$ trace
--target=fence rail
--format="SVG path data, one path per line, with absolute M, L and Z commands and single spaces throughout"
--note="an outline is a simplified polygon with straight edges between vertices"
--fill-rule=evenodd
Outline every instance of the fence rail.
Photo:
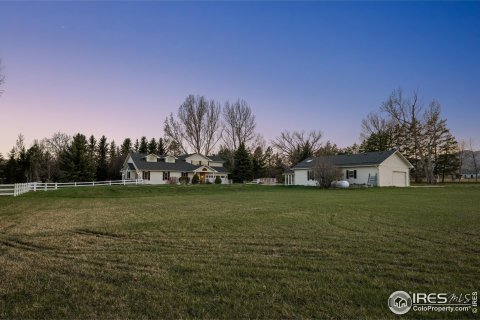
M 134 180 L 123 180 L 103 181 L 81 182 L 52 183 L 33 182 L 27 183 L 5 184 L 0 184 L 0 196 L 18 196 L 25 193 L 32 191 L 32 192 L 41 191 L 49 191 L 56 190 L 64 188 L 81 187 L 107 186 L 116 185 L 138 185 L 144 183 L 143 179 L 138 179 Z

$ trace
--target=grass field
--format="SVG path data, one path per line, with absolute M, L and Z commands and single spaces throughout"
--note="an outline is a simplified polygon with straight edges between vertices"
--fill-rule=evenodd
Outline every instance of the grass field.
M 399 318 L 387 308 L 387 298 L 394 290 L 465 293 L 480 289 L 480 185 L 450 186 L 439 188 L 380 188 L 349 190 L 322 190 L 298 187 L 234 186 L 205 185 L 201 186 L 142 186 L 81 188 L 48 192 L 29 193 L 17 198 L 0 197 L 0 318 Z M 470 313 L 410 313 L 401 318 L 424 317 L 479 318 Z

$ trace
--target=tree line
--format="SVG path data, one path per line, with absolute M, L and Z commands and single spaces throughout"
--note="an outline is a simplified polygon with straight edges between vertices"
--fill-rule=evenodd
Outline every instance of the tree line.
M 50 138 L 36 141 L 27 149 L 21 134 L 5 160 L 0 153 L 0 181 L 8 183 L 30 181 L 82 181 L 119 179 L 121 166 L 129 152 L 133 152 L 178 155 L 191 152 L 211 155 L 215 152 L 226 160 L 225 165 L 235 183 L 263 177 L 275 177 L 280 180 L 285 169 L 292 166 L 309 157 L 326 155 L 353 154 L 361 152 L 390 150 L 394 148 L 399 149 L 413 165 L 412 175 L 416 182 L 424 180 L 429 183 L 435 183 L 438 177 L 457 176 L 465 153 L 462 149 L 465 143 L 459 144 L 447 126 L 447 119 L 442 117 L 440 104 L 435 99 L 426 106 L 422 105 L 418 92 L 414 91 L 411 96 L 406 96 L 400 88 L 390 94 L 377 111 L 368 114 L 361 124 L 361 143 L 341 148 L 331 141 L 322 142 L 321 130 L 305 131 L 283 131 L 268 144 L 256 130 L 256 118 L 251 108 L 243 98 L 223 104 L 199 95 L 188 95 L 175 114 L 171 112 L 164 121 L 163 137 L 148 139 L 144 136 L 139 139 L 126 138 L 120 146 L 102 136 L 98 140 L 93 135 L 88 138 L 80 132 L 72 137 L 64 133 L 56 133 Z M 472 151 L 476 174 L 478 160 Z M 5 79 L 0 73 L 0 90 Z

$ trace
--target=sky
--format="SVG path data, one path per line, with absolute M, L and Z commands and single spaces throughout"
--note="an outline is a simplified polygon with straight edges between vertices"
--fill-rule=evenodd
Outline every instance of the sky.
M 323 141 L 330 140 L 343 147 L 360 141 L 361 121 L 367 114 L 378 109 L 393 90 L 401 86 L 406 94 L 418 89 L 424 105 L 435 99 L 439 101 L 450 128 L 458 140 L 472 138 L 480 148 L 480 2 L 154 2 L 91 2 L 0 2 L 0 58 L 5 81 L 0 98 L 0 153 L 6 154 L 12 147 L 19 132 L 25 136 L 27 144 L 57 132 L 104 135 L 120 144 L 125 137 L 162 137 L 164 119 L 171 112 L 175 113 L 188 94 L 199 94 L 222 103 L 242 98 L 249 103 L 257 119 L 257 130 L 268 142 L 284 130 L 322 130 Z

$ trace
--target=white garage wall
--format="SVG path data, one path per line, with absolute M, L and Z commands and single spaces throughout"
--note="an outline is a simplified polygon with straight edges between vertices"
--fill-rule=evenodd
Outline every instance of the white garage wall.
M 397 153 L 394 153 L 382 163 L 379 167 L 379 186 L 394 186 L 393 179 L 393 171 L 400 172 L 404 172 L 406 176 L 405 183 L 403 186 L 410 186 L 409 172 L 409 168 L 407 164 L 400 157 Z
M 342 174 L 342 180 L 346 180 L 347 181 L 351 184 L 367 184 L 368 180 L 369 174 L 374 176 L 374 175 L 378 173 L 378 168 L 375 166 L 370 166 L 366 167 L 349 167 L 351 168 L 343 167 L 341 168 Z M 348 179 L 346 179 L 346 171 L 348 170 L 357 170 L 357 178 L 355 179 L 352 177 Z

